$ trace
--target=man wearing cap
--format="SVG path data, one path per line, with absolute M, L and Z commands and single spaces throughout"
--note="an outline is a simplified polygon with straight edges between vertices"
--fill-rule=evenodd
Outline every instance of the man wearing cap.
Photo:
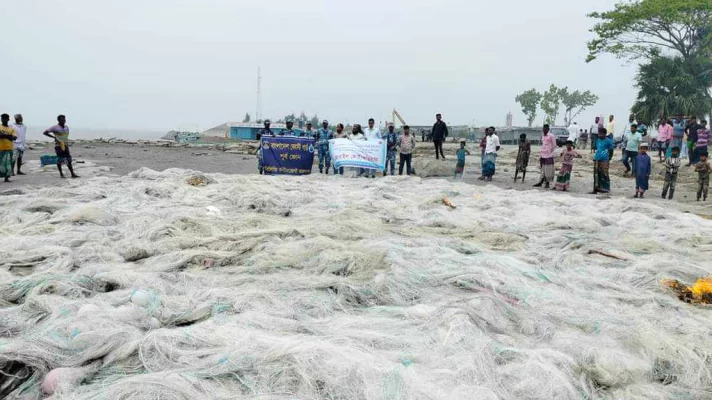
M 264 128 L 260 129 L 257 135 L 257 140 L 261 140 L 262 137 L 269 136 L 274 136 L 274 134 L 270 127 L 271 121 L 268 119 L 264 121 Z M 258 169 L 260 174 L 263 174 L 263 155 L 262 148 L 261 144 L 257 152 L 258 162 Z
M 22 163 L 24 152 L 26 149 L 26 126 L 23 122 L 23 118 L 21 114 L 17 114 L 14 116 L 15 122 L 14 127 L 17 137 L 17 139 L 14 144 L 13 172 L 15 164 L 17 165 L 17 175 L 25 175 L 21 170 Z
M 310 122 L 306 122 L 306 130 L 298 135 L 300 137 L 312 138 L 316 139 L 317 133 L 312 127 L 312 123 Z
M 333 138 L 333 132 L 329 128 L 329 123 L 326 119 L 322 123 L 322 127 L 316 133 L 315 139 L 316 141 L 318 151 L 319 169 L 320 173 L 323 173 L 324 169 L 324 160 L 325 162 L 325 172 L 327 175 L 331 164 L 330 152 L 329 147 L 329 140 Z
M 383 172 L 383 175 L 386 176 L 389 163 L 390 163 L 390 174 L 393 176 L 395 172 L 395 165 L 397 150 L 398 134 L 394 131 L 394 127 L 392 124 L 388 126 L 388 132 L 385 139 L 387 143 L 387 147 L 386 168 Z
M 284 136 L 293 137 L 297 136 L 294 130 L 293 129 L 293 121 L 290 120 L 286 122 L 286 129 L 280 131 L 279 136 Z

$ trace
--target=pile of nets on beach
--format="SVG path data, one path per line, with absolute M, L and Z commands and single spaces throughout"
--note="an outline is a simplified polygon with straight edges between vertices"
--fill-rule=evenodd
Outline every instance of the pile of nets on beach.
M 0 196 L 0 398 L 37 399 L 264 399 L 700 399 L 712 397 L 712 309 L 680 301 L 662 281 L 668 279 L 690 284 L 712 273 L 712 221 L 647 202 L 618 199 L 600 200 L 534 191 L 526 192 L 409 176 L 358 180 L 332 176 L 282 177 L 207 175 L 176 169 L 159 172 L 142 169 L 120 178 L 103 177 L 72 181 L 61 187 L 23 188 Z

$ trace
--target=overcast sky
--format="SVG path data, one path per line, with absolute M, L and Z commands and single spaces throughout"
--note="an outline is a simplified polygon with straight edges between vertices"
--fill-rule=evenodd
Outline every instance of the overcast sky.
M 55 0 L 3 0 L 3 24 L 0 111 L 11 113 L 22 112 L 30 125 L 50 125 L 58 113 L 66 113 L 70 125 L 97 128 L 122 128 L 158 130 L 208 128 L 223 122 L 241 120 L 246 112 L 255 113 L 257 66 L 262 68 L 262 115 L 276 119 L 293 112 L 317 113 L 331 121 L 364 122 L 369 117 L 385 120 L 395 106 L 410 125 L 432 123 L 435 112 L 441 112 L 450 124 L 504 125 L 506 112 L 513 111 L 515 125 L 527 124 L 513 97 L 527 88 L 546 89 L 550 83 L 577 89 L 591 89 L 601 97 L 600 103 L 578 119 L 587 126 L 595 113 L 626 115 L 636 93 L 631 82 L 636 69 L 608 56 L 586 65 L 586 44 L 592 22 L 585 13 L 611 8 L 616 0 L 365 0 L 350 2 L 331 0 Z

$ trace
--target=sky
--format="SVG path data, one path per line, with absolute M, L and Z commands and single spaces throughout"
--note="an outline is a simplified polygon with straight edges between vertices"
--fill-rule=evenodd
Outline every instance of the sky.
M 580 125 L 588 126 L 596 114 L 614 114 L 624 120 L 634 100 L 634 67 L 607 55 L 586 65 L 586 42 L 592 38 L 587 12 L 610 9 L 617 0 L 363 0 L 356 2 L 329 0 L 121 0 L 3 0 L 3 21 L 0 111 L 12 114 L 22 112 L 28 125 L 51 125 L 59 112 L 67 115 L 69 125 L 91 128 L 113 128 L 145 130 L 204 130 L 227 121 L 241 121 L 246 112 L 255 115 L 258 65 L 262 76 L 262 117 L 277 119 L 291 113 L 315 114 L 334 122 L 363 123 L 371 116 L 380 121 L 389 120 L 395 107 L 410 125 L 431 124 L 438 111 L 449 124 L 504 125 L 507 112 L 512 111 L 515 125 L 526 125 L 526 119 L 514 97 L 529 87 L 543 91 L 551 84 L 596 92 L 601 101 L 578 118 Z M 544 114 L 540 111 L 536 122 L 541 123 Z

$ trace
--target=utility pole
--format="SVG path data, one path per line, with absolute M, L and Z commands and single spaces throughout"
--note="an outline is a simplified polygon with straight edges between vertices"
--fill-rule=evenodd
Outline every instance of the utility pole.
M 260 66 L 258 66 L 257 73 L 257 95 L 256 106 L 255 121 L 257 122 L 262 120 L 261 112 L 261 70 Z

